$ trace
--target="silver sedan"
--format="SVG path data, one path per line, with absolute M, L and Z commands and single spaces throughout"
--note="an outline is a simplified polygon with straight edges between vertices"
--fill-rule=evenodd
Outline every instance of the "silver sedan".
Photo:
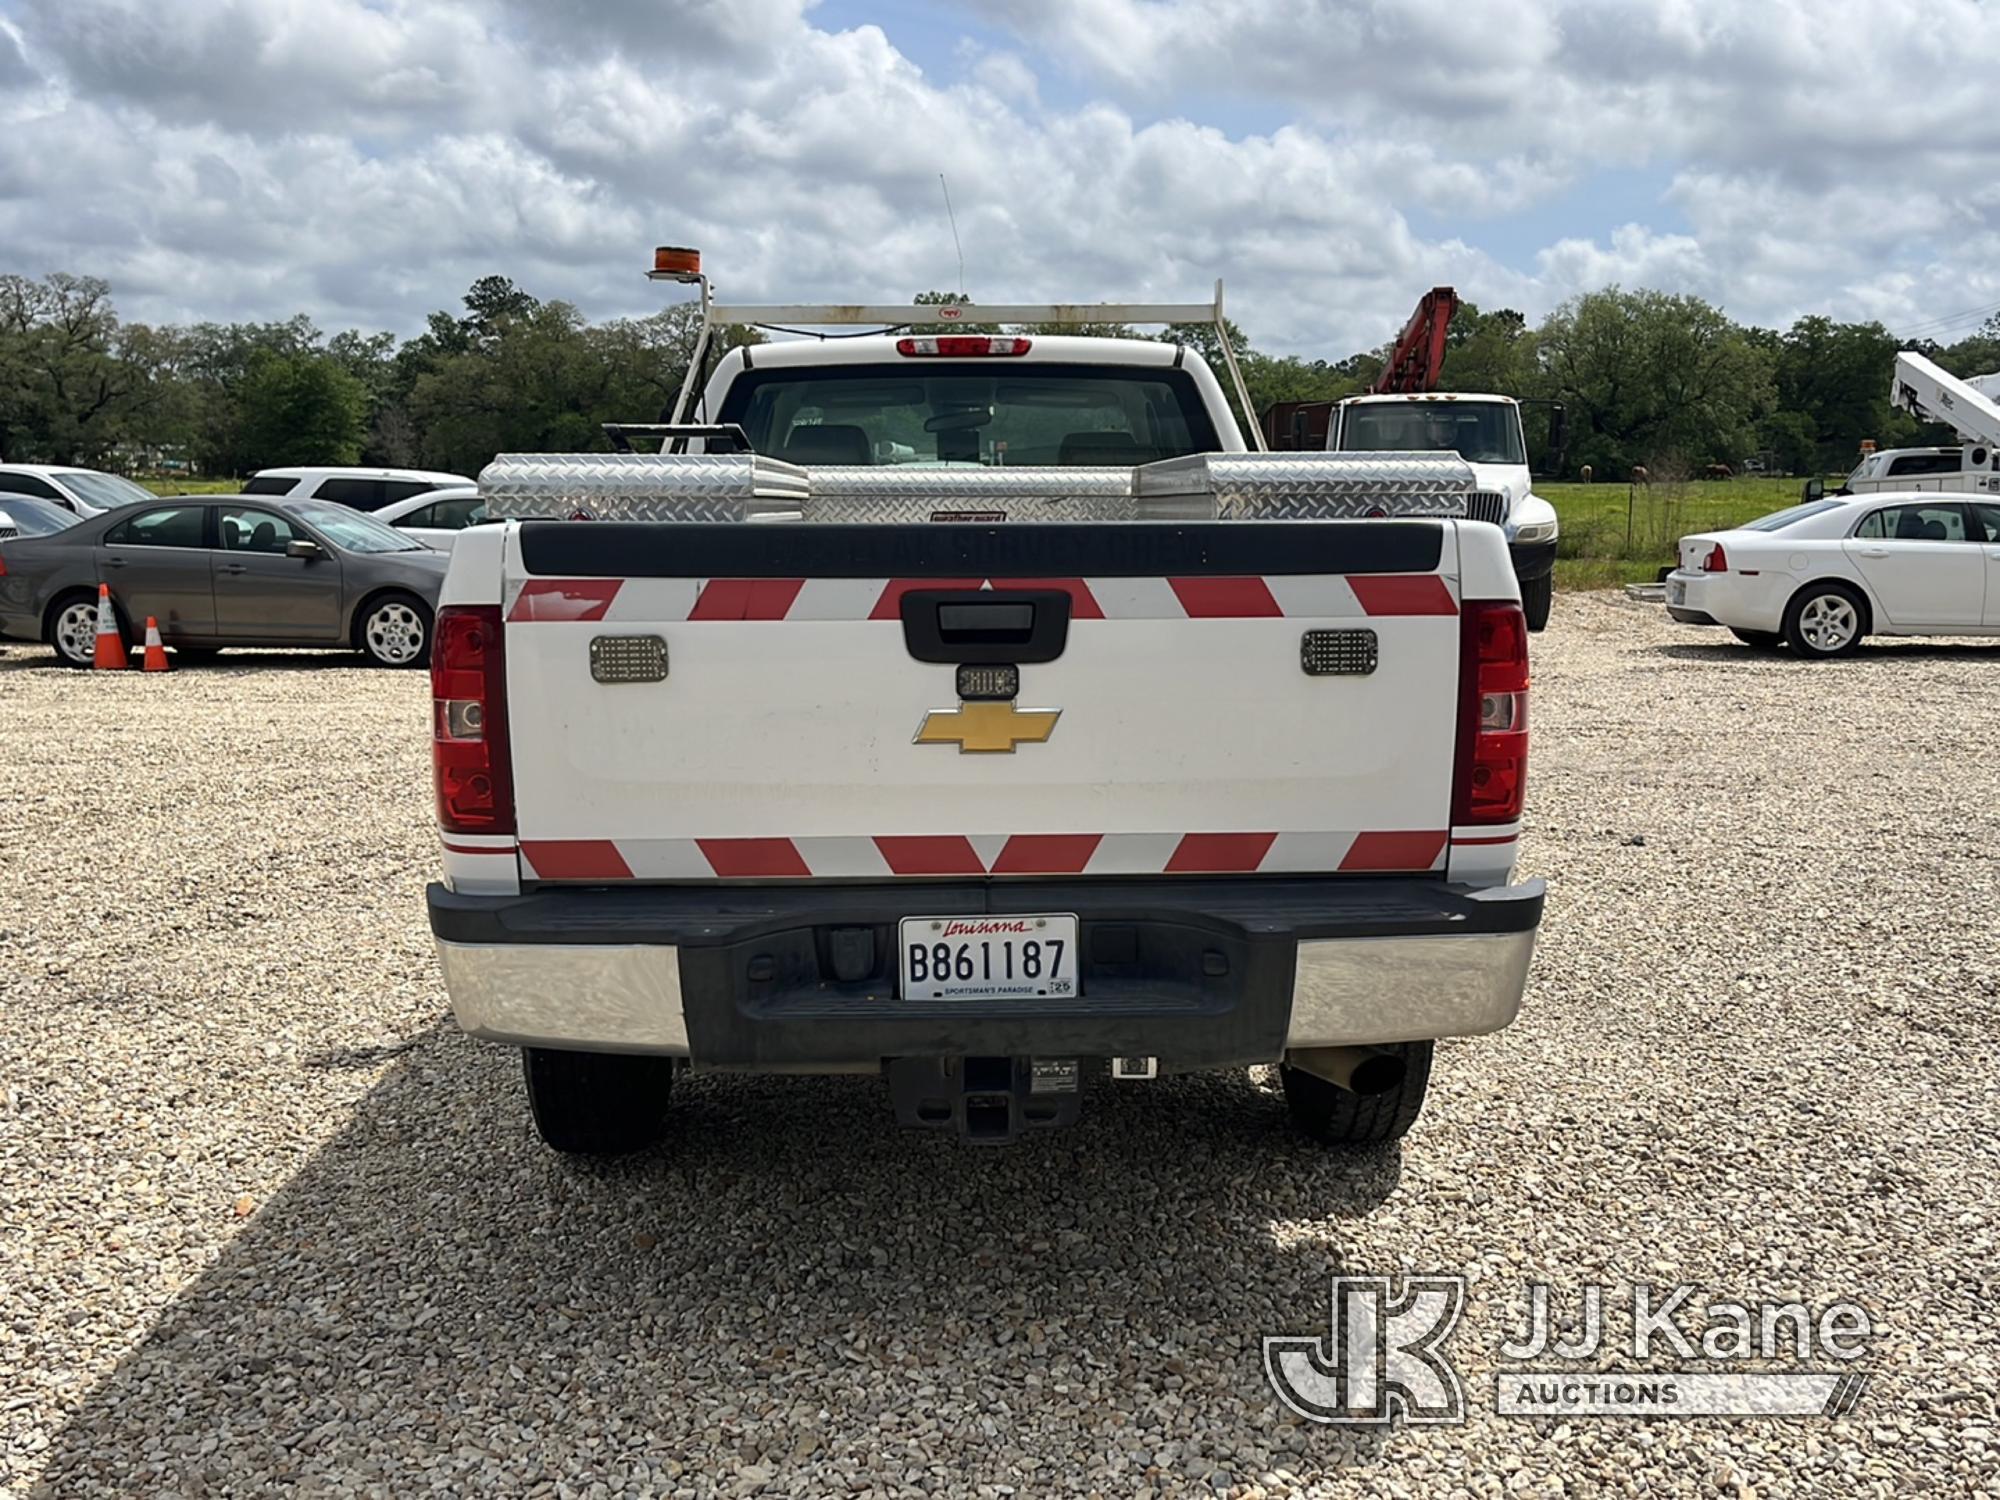
M 87 668 L 93 662 L 98 584 L 107 583 L 127 642 L 140 640 L 147 617 L 157 618 L 164 641 L 186 656 L 232 646 L 327 646 L 352 648 L 385 667 L 418 667 L 428 661 L 432 623 L 449 556 L 418 545 L 367 515 L 337 504 L 267 497 L 189 496 L 125 506 L 50 535 L 0 543 L 0 636 L 48 642 L 66 664 Z

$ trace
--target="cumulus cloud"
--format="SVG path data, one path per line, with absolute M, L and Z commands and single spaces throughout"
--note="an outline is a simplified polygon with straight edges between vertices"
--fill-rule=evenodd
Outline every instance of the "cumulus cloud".
M 1265 347 L 1337 356 L 1390 334 L 1421 289 L 1448 280 L 1479 302 L 1540 310 L 1610 280 L 1700 292 L 1742 317 L 1776 319 L 1807 309 L 1911 319 L 1989 300 L 2000 191 L 1972 102 L 2000 47 L 2000 27 L 1969 0 L 1911 0 L 1891 14 L 1853 0 L 1740 8 L 1725 0 L 1642 6 L 1593 0 L 963 0 L 984 38 L 917 63 L 894 23 L 841 28 L 794 0 L 0 0 L 0 268 L 103 273 L 129 315 L 152 318 L 316 316 L 325 324 L 409 328 L 489 270 L 605 317 L 659 305 L 638 272 L 653 242 L 699 243 L 725 295 L 740 300 L 895 299 L 957 279 L 936 178 L 949 175 L 972 290 L 988 299 L 1197 298 L 1227 275 L 1232 312 Z M 1601 222 L 1550 221 L 1525 250 L 1520 239 L 1580 180 L 1639 166 L 1672 183 L 1653 223 L 1627 203 Z M 1510 225 L 1505 257 L 1481 248 L 1492 225 Z

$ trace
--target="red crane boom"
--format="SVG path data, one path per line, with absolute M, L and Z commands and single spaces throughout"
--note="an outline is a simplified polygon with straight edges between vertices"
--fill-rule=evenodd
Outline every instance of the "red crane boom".
M 1370 389 L 1372 394 L 1415 394 L 1435 390 L 1445 355 L 1447 331 L 1461 301 L 1451 286 L 1440 286 L 1425 294 L 1399 336 L 1383 370 Z

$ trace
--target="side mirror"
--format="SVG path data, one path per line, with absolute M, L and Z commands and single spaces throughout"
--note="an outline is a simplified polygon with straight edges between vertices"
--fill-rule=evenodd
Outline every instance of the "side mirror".
M 1546 438 L 1539 456 L 1539 467 L 1534 453 L 1528 455 L 1531 473 L 1537 478 L 1556 479 L 1562 476 L 1566 468 L 1567 426 L 1566 406 L 1562 401 L 1543 397 L 1521 398 L 1520 406 L 1545 406 L 1549 409 Z
M 1802 489 L 1802 503 L 1810 503 L 1823 499 L 1825 492 L 1824 478 L 1814 477 L 1806 480 Z
M 316 541 L 306 538 L 295 538 L 288 542 L 285 549 L 285 555 L 289 558 L 309 561 L 323 558 L 328 554 Z

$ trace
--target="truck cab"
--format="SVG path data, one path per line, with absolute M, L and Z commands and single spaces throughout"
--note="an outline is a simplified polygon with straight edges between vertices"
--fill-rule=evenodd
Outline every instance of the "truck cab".
M 1472 466 L 1486 509 L 1475 516 L 1500 523 L 1519 581 L 1530 630 L 1544 629 L 1551 606 L 1558 523 L 1553 506 L 1534 494 L 1519 402 L 1511 397 L 1482 393 L 1428 392 L 1412 394 L 1370 394 L 1338 402 L 1328 426 L 1326 447 L 1332 452 L 1453 451 Z
M 1959 491 L 1985 488 L 1984 479 L 1991 476 L 1967 465 L 1962 447 L 1958 445 L 1882 450 L 1867 455 L 1845 479 L 1838 493 L 1861 494 L 1894 491 Z

